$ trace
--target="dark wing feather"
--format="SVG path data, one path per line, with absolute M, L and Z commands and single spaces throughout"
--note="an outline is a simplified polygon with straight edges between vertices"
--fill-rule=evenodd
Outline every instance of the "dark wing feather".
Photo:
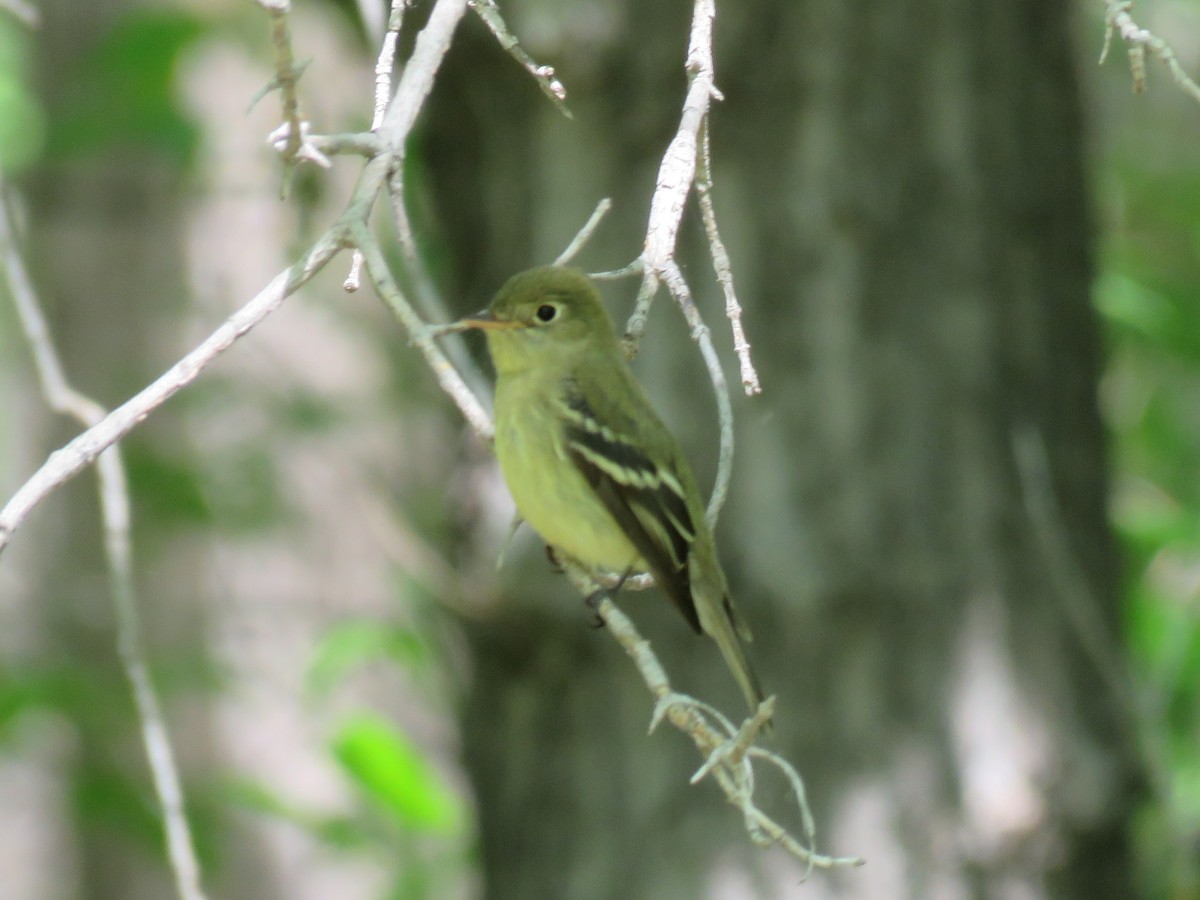
M 594 490 L 597 496 L 647 563 L 656 580 L 698 634 L 702 631 L 692 594 L 687 561 L 695 530 L 679 480 L 673 473 L 663 471 L 636 446 L 599 422 L 593 411 L 581 395 L 574 393 L 569 396 L 565 436 L 568 456 Z

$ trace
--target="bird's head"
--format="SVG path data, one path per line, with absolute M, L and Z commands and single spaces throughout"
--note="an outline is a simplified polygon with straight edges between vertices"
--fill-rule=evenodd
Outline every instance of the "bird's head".
M 459 327 L 480 329 L 485 332 L 493 361 L 499 373 L 554 366 L 566 366 L 581 353 L 617 352 L 617 339 L 612 322 L 595 288 L 581 271 L 561 267 L 547 266 L 518 273 L 504 284 L 486 311 L 468 317 L 455 324 Z

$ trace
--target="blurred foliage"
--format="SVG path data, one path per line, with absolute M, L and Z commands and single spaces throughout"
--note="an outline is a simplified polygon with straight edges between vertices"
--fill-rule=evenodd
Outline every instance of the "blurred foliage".
M 359 713 L 344 722 L 333 742 L 333 755 L 365 796 L 407 829 L 435 834 L 450 834 L 460 829 L 464 818 L 460 804 L 455 796 L 442 782 L 417 748 L 390 722 L 373 714 Z
M 33 46 L 33 36 L 12 17 L 0 15 L 0 171 L 12 174 L 19 173 L 35 160 L 41 151 L 44 137 L 45 122 L 40 103 L 33 92 L 30 80 Z
M 1106 70 L 1096 86 L 1108 132 L 1100 147 L 1097 193 L 1103 218 L 1094 300 L 1105 327 L 1107 359 L 1101 397 L 1112 440 L 1114 486 L 1111 517 L 1125 551 L 1125 630 L 1136 682 L 1142 740 L 1151 769 L 1152 797 L 1134 824 L 1147 897 L 1200 898 L 1200 633 L 1200 169 L 1194 151 L 1200 109 L 1172 85 L 1159 67 L 1152 68 L 1153 89 L 1144 97 L 1130 101 L 1127 72 L 1116 66 Z M 1143 22 L 1169 40 L 1188 62 L 1200 59 L 1200 34 L 1192 31 L 1163 32 L 1159 21 Z M 1194 1 L 1164 6 L 1161 21 L 1196 10 Z
M 132 144 L 155 148 L 184 166 L 191 160 L 200 142 L 195 124 L 181 111 L 173 75 L 183 51 L 205 31 L 202 23 L 179 10 L 143 9 L 125 15 L 114 28 L 76 61 L 73 71 L 61 80 L 65 87 L 50 109 L 46 152 L 51 161 L 121 150 Z
M 319 696 L 328 694 L 350 671 L 364 664 L 375 662 L 400 665 L 409 670 L 428 669 L 433 663 L 432 652 L 426 641 L 415 632 L 398 624 L 373 621 L 351 621 L 334 627 L 323 637 L 311 661 L 306 681 L 310 691 Z

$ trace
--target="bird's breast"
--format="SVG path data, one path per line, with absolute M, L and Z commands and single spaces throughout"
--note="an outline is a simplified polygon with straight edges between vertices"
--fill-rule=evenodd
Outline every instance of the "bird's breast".
M 638 553 L 566 453 L 561 422 L 557 414 L 554 395 L 546 392 L 537 379 L 519 375 L 501 378 L 497 386 L 495 449 L 500 466 L 519 513 L 544 540 L 587 566 L 619 571 L 641 562 Z

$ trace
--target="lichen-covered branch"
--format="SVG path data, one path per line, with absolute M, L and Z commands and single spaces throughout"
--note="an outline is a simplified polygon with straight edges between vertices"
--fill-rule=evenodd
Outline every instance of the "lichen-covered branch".
M 774 710 L 774 698 L 768 698 L 751 718 L 738 728 L 711 706 L 673 690 L 667 676 L 649 642 L 641 637 L 630 619 L 607 597 L 597 604 L 597 611 L 609 631 L 634 662 L 647 687 L 656 700 L 651 730 L 664 718 L 692 739 L 705 761 L 692 779 L 693 784 L 711 775 L 730 803 L 742 812 L 750 838 L 763 847 L 777 843 L 809 866 L 823 868 L 861 865 L 864 860 L 854 857 L 833 857 L 817 853 L 812 848 L 815 830 L 801 781 L 794 768 L 781 757 L 754 743 Z M 792 786 L 805 840 L 796 839 L 789 830 L 759 809 L 755 799 L 754 760 L 764 760 L 782 770 Z M 602 588 L 588 573 L 572 562 L 561 558 L 567 576 L 582 595 L 593 596 Z

